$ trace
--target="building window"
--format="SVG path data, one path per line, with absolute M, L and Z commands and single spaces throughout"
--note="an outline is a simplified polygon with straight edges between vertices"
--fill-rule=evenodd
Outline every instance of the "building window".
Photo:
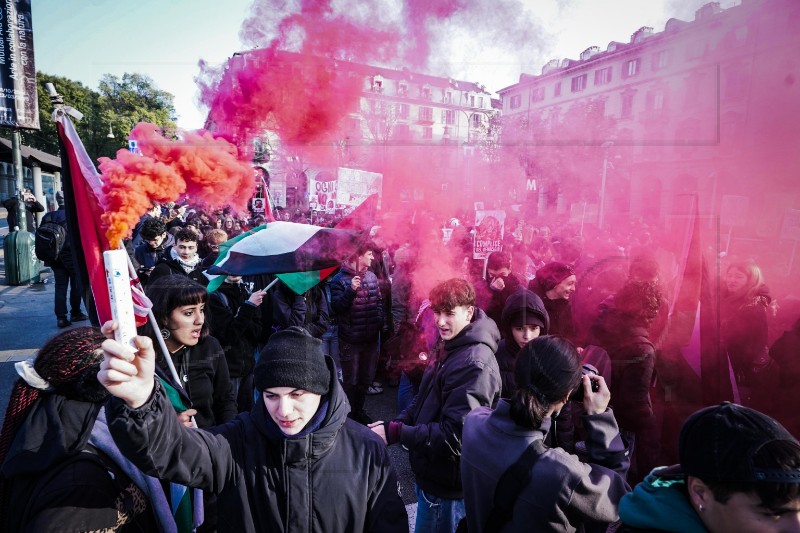
M 654 71 L 659 70 L 666 68 L 669 64 L 669 50 L 661 50 L 653 55 L 653 61 L 652 68 Z
M 612 81 L 612 67 L 608 67 L 596 70 L 594 77 L 594 85 L 597 86 L 608 84 Z
M 398 118 L 404 119 L 408 119 L 409 117 L 409 105 L 404 103 L 398 104 L 397 111 Z
M 432 139 L 433 137 L 433 128 L 431 127 L 424 127 L 423 130 L 423 138 L 426 139 Z
M 561 82 L 557 82 L 554 86 L 553 96 L 556 97 L 560 97 L 561 95 Z
M 531 102 L 539 102 L 545 99 L 545 87 L 535 87 L 531 92 Z
M 452 103 L 452 93 L 448 91 L 445 91 L 444 93 L 444 97 L 443 99 L 444 103 Z
M 512 109 L 516 109 L 521 107 L 521 95 L 513 95 L 510 100 L 510 108 Z
M 621 112 L 620 114 L 621 118 L 629 118 L 633 116 L 634 93 L 626 93 L 622 95 L 622 99 Z
M 470 103 L 470 107 L 475 107 L 475 97 L 474 95 L 470 95 L 470 100 L 469 98 Z
M 482 97 L 478 97 L 478 108 L 482 108 L 481 109 L 484 107 L 484 98 Z
M 474 114 L 473 114 L 471 119 L 472 127 L 477 128 L 478 128 L 482 126 L 482 115 L 478 113 Z
M 432 108 L 428 107 L 419 107 L 419 121 L 433 122 L 433 112 Z
M 405 140 L 409 139 L 410 135 L 410 130 L 408 124 L 396 124 L 394 127 L 394 137 L 399 140 Z
M 579 76 L 573 77 L 571 80 L 571 92 L 578 92 L 582 91 L 586 89 L 587 79 L 587 73 Z
M 453 110 L 442 110 L 442 122 L 445 124 L 449 125 L 453 125 L 455 122 L 455 111 Z
M 397 94 L 402 97 L 406 97 L 408 93 L 408 87 L 406 84 L 402 83 L 398 85 Z
M 622 69 L 623 78 L 627 78 L 634 77 L 638 75 L 640 70 L 640 58 L 636 58 L 623 63 L 623 71 Z
M 649 113 L 656 115 L 660 114 L 665 111 L 666 103 L 666 97 L 664 91 L 660 90 L 647 92 L 647 98 L 646 107 Z
M 426 87 L 421 87 L 420 90 L 420 98 L 430 100 L 431 98 L 431 93 L 430 88 Z

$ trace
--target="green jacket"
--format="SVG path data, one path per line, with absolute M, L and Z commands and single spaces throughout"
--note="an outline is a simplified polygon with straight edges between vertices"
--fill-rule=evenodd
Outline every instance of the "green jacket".
M 630 531 L 638 529 L 683 533 L 704 533 L 708 531 L 689 502 L 686 489 L 685 477 L 681 475 L 673 475 L 674 467 L 661 467 L 655 469 L 628 494 L 623 497 L 619 505 L 619 513 L 623 526 L 619 531 Z

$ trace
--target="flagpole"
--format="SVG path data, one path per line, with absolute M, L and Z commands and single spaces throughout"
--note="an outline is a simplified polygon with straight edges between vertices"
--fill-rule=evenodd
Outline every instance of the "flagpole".
M 177 384 L 183 389 L 183 385 L 180 379 L 173 361 L 166 345 L 151 307 L 148 310 L 148 317 L 154 333 L 154 335 L 161 349 L 168 366 L 171 375 Z M 129 273 L 132 280 L 136 280 L 139 285 L 139 290 L 143 291 L 137 274 L 131 260 L 130 256 L 126 253 L 126 255 L 128 262 Z

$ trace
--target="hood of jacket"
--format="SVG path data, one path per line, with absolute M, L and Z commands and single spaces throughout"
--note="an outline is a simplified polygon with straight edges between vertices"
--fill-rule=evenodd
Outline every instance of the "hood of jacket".
M 511 327 L 509 322 L 515 313 L 522 309 L 526 314 L 533 315 L 540 319 L 545 326 L 539 335 L 547 335 L 550 325 L 549 317 L 542 300 L 538 295 L 531 291 L 526 289 L 520 289 L 511 294 L 506 301 L 502 313 L 501 322 L 498 326 L 510 333 Z M 508 333 L 505 338 L 511 338 Z
M 708 531 L 690 504 L 687 497 L 684 476 L 669 475 L 677 469 L 673 467 L 656 469 L 652 472 L 628 494 L 623 497 L 619 505 L 619 514 L 622 522 L 626 525 L 644 529 L 652 529 L 680 533 L 703 533 Z
M 323 456 L 334 444 L 336 436 L 346 422 L 350 407 L 345 394 L 336 376 L 335 366 L 333 360 L 326 356 L 326 362 L 330 375 L 331 389 L 325 398 L 321 401 L 321 405 L 327 405 L 327 410 L 318 428 L 312 432 L 301 437 L 294 437 L 284 436 L 272 420 L 267 410 L 263 400 L 259 399 L 253 408 L 251 418 L 257 430 L 268 439 L 281 447 L 281 454 L 286 464 L 301 463 L 308 461 L 314 462 Z
M 45 394 L 36 400 L 23 423 L 17 430 L 2 467 L 2 476 L 8 478 L 24 475 L 32 475 L 47 471 L 65 459 L 81 452 L 85 447 L 99 412 L 103 404 L 71 400 L 59 394 Z
M 464 327 L 461 332 L 453 338 L 444 343 L 445 350 L 449 353 L 463 346 L 480 343 L 487 345 L 493 353 L 497 351 L 499 341 L 501 337 L 497 326 L 494 321 L 489 318 L 484 311 L 476 307 L 470 324 Z

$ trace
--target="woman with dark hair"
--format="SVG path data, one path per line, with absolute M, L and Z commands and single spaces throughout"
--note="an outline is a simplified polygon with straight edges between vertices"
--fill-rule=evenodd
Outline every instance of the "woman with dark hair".
M 515 376 L 518 389 L 511 399 L 501 399 L 495 410 L 479 407 L 468 414 L 464 422 L 461 471 L 469 532 L 498 531 L 575 531 L 588 522 L 613 522 L 618 519 L 617 508 L 620 498 L 630 490 L 625 480 L 629 460 L 612 412 L 607 408 L 611 395 L 601 375 L 582 375 L 581 357 L 574 346 L 564 338 L 546 336 L 533 339 L 523 347 L 516 363 Z M 586 462 L 560 448 L 546 448 L 543 443 L 553 420 L 577 389 L 583 394 L 583 424 L 587 434 L 586 442 L 588 457 Z M 516 478 L 516 485 L 507 481 L 511 477 Z
M 768 332 L 767 311 L 772 301 L 761 270 L 753 261 L 744 261 L 731 264 L 727 269 L 720 293 L 720 334 L 723 353 L 727 355 L 734 373 L 742 404 L 749 405 L 758 404 L 759 398 L 754 398 L 753 393 L 764 387 L 763 383 L 770 360 L 768 350 Z
M 206 306 L 210 297 L 205 287 L 184 276 L 165 276 L 148 285 L 146 292 L 153 304 L 152 310 L 181 381 L 180 385 L 185 390 L 197 412 L 195 419 L 199 427 L 203 428 L 218 425 L 233 419 L 238 413 L 231 386 L 229 371 L 223 349 L 214 337 L 209 336 L 209 325 L 206 319 Z M 149 322 L 141 327 L 139 333 L 150 337 L 157 346 L 156 333 Z M 158 363 L 165 376 L 169 375 L 167 362 L 159 352 Z
M 0 531 L 178 531 L 176 523 L 160 481 L 145 475 L 123 456 L 109 433 L 103 406 L 109 394 L 96 379 L 103 356 L 101 345 L 105 338 L 97 328 L 81 327 L 64 332 L 47 342 L 39 351 L 35 359 L 16 363 L 19 379 L 13 387 L 0 437 Z M 202 520 L 198 514 L 193 521 L 189 513 L 188 529 Z

